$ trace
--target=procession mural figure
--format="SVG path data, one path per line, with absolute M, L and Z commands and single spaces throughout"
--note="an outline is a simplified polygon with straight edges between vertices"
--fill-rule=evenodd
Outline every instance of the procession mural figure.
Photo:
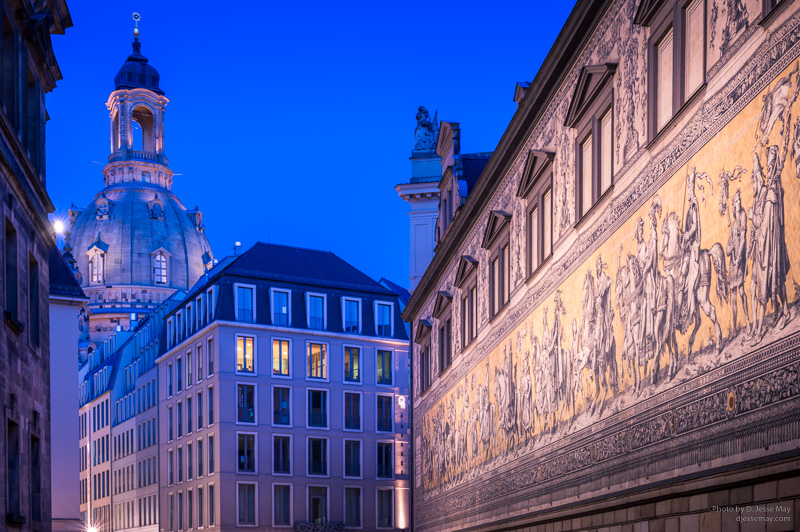
M 523 342 L 527 336 L 527 322 L 526 327 L 517 333 L 517 352 L 520 356 L 519 384 L 516 388 L 517 396 L 516 400 L 517 408 L 517 427 L 519 432 L 518 441 L 520 444 L 528 439 L 533 428 L 532 382 L 530 362 L 531 354 L 530 350 L 524 350 Z
M 623 371 L 627 370 L 628 375 L 633 379 L 633 389 L 637 395 L 640 390 L 640 366 L 644 361 L 641 331 L 643 327 L 641 309 L 643 286 L 640 265 L 636 257 L 628 252 L 626 265 L 622 264 L 623 246 L 620 244 L 617 264 L 616 297 L 620 313 L 620 318 L 623 325 L 623 344 L 621 348 L 621 353 L 624 366 Z M 641 223 L 637 223 L 637 236 L 640 232 Z
M 592 317 L 594 322 L 592 326 L 593 340 L 593 356 L 592 365 L 596 390 L 595 397 L 591 409 L 593 415 L 599 404 L 601 415 L 604 408 L 605 401 L 610 391 L 615 394 L 619 391 L 616 355 L 616 342 L 613 332 L 614 311 L 611 302 L 611 290 L 612 281 L 605 272 L 607 265 L 603 262 L 602 257 L 598 255 L 596 266 L 597 281 L 595 286 L 594 280 L 588 272 L 584 286 L 584 293 L 593 304 Z M 600 391 L 601 382 L 603 387 L 602 395 Z
M 419 106 L 417 116 L 416 114 L 417 125 L 415 131 L 415 144 L 414 151 L 426 151 L 433 150 L 436 144 L 438 131 L 438 123 L 436 114 L 431 121 L 428 110 L 423 106 Z
M 509 448 L 513 445 L 514 435 L 516 431 L 516 392 L 514 388 L 513 353 L 510 339 L 508 343 L 508 348 L 503 347 L 503 356 L 501 365 L 495 369 L 495 396 L 498 413 L 498 424 L 499 432 L 503 439 L 502 443 L 504 448 Z
M 751 325 L 749 317 L 747 298 L 744 288 L 744 282 L 747 272 L 747 215 L 742 205 L 740 189 L 735 190 L 732 202 L 732 218 L 729 222 L 730 234 L 726 251 L 729 257 L 729 285 L 731 292 L 731 300 L 734 335 L 738 330 L 738 319 L 737 296 L 740 298 L 746 325 L 746 331 L 749 336 L 751 329 Z

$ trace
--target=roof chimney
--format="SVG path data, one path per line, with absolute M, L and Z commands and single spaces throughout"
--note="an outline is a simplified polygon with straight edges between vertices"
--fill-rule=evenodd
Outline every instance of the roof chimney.
M 238 255 L 242 246 L 241 242 L 240 241 L 236 241 L 234 244 L 234 248 L 233 253 L 234 255 Z
M 518 106 L 524 97 L 527 91 L 530 86 L 530 82 L 518 82 L 515 87 L 515 91 L 513 100 Z

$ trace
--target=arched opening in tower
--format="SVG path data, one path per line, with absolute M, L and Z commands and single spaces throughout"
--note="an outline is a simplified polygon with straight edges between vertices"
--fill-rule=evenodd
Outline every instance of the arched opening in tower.
M 133 121 L 133 130 L 132 149 L 134 150 L 155 153 L 154 122 L 153 114 L 150 109 L 144 106 L 138 106 L 133 111 L 132 117 Z

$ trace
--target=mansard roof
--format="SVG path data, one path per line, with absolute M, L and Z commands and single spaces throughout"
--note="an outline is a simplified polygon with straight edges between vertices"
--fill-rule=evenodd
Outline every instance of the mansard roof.
M 84 293 L 61 254 L 56 246 L 51 246 L 49 250 L 48 262 L 49 270 L 49 294 L 52 296 L 63 296 L 75 298 L 87 299 Z

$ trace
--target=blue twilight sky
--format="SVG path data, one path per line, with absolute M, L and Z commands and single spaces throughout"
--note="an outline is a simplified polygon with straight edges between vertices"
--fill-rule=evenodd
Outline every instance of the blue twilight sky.
M 462 123 L 462 153 L 493 150 L 517 108 L 512 99 L 516 81 L 532 80 L 571 10 L 574 2 L 505 1 L 465 2 L 256 2 L 245 7 L 237 3 L 116 0 L 112 2 L 68 1 L 74 26 L 52 40 L 64 79 L 48 97 L 47 158 L 48 189 L 58 214 L 64 217 L 71 203 L 84 207 L 103 186 L 101 169 L 110 151 L 109 118 L 105 106 L 116 73 L 132 50 L 132 11 L 140 12 L 142 52 L 161 73 L 161 87 L 169 99 L 165 127 L 165 150 L 175 175 L 173 190 L 188 208 L 199 205 L 216 258 L 230 254 L 237 239 L 247 248 L 258 240 L 332 251 L 373 278 L 385 277 L 408 287 L 409 257 L 407 204 L 399 198 L 393 186 L 409 180 L 416 107 L 423 105 L 443 119 Z

